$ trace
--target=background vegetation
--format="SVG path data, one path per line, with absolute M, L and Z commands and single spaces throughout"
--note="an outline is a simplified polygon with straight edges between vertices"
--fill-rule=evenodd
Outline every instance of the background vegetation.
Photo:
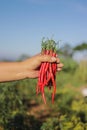
M 73 59 L 73 55 L 78 51 L 81 53 L 87 49 L 87 43 L 82 43 L 82 44 L 73 48 L 68 44 L 66 44 L 61 48 L 60 48 L 58 53 L 61 60 L 64 64 L 64 66 L 63 70 L 59 73 L 58 72 L 56 80 L 57 86 L 57 91 L 56 95 L 55 102 L 53 105 L 51 102 L 51 94 L 52 90 L 50 91 L 46 88 L 45 87 L 45 92 L 47 100 L 47 106 L 43 103 L 41 95 L 36 96 L 36 89 L 37 79 L 29 79 L 6 83 L 0 83 L 0 130 L 87 130 L 87 63 L 86 59 L 82 60 L 78 63 Z M 26 58 L 26 56 L 22 56 L 20 60 L 22 60 L 22 58 Z

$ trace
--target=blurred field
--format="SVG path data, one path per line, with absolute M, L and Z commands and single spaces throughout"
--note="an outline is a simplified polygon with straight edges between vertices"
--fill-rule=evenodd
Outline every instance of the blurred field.
M 36 95 L 36 89 L 37 79 L 28 79 L 14 82 L 6 83 L 0 83 L 0 126 L 1 126 L 3 130 L 87 130 L 87 61 L 85 60 L 78 63 L 71 58 L 73 57 L 65 57 L 60 59 L 64 63 L 64 67 L 62 71 L 57 74 L 56 80 L 57 86 L 57 90 L 54 104 L 51 103 L 51 97 L 52 89 L 48 91 L 48 88 L 45 88 L 45 93 L 47 101 L 47 106 L 43 103 L 41 95 Z

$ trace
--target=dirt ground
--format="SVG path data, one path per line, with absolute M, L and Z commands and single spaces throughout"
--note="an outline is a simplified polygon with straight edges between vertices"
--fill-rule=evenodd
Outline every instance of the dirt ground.
M 50 116 L 50 111 L 48 106 L 43 103 L 42 103 L 38 105 L 33 99 L 30 103 L 30 106 L 28 111 L 27 114 L 34 116 L 36 117 L 34 118 L 37 118 L 43 121 L 44 120 L 48 117 Z

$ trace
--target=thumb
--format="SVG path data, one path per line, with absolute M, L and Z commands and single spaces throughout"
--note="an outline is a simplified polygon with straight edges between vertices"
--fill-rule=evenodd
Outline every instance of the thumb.
M 56 57 L 51 56 L 47 55 L 41 55 L 40 57 L 40 61 L 43 62 L 56 62 L 57 61 Z

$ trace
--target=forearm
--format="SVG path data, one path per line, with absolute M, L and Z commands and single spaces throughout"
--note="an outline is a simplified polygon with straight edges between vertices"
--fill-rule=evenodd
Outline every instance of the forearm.
M 27 73 L 25 68 L 23 66 L 21 62 L 0 62 L 0 82 L 11 81 L 23 79 L 27 77 L 26 74 L 27 76 L 26 72 Z

